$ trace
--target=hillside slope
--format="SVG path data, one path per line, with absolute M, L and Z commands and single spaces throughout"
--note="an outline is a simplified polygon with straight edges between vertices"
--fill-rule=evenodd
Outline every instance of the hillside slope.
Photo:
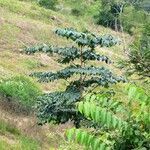
M 6 71 L 18 72 L 27 73 L 29 68 L 24 67 L 24 61 L 33 57 L 33 59 L 36 58 L 43 63 L 42 56 L 35 56 L 37 57 L 31 56 L 29 57 L 25 55 L 20 53 L 20 50 L 26 46 L 30 46 L 35 44 L 44 43 L 50 43 L 56 45 L 67 45 L 68 43 L 67 41 L 56 36 L 53 32 L 56 28 L 71 27 L 77 28 L 81 31 L 87 29 L 98 34 L 102 34 L 107 33 L 112 34 L 122 39 L 123 35 L 102 27 L 94 25 L 93 21 L 90 17 L 87 23 L 79 17 L 67 16 L 60 13 L 62 12 L 56 12 L 49 10 L 43 8 L 34 3 L 20 1 L 18 0 L 0 0 L 0 46 L 1 70 L 5 69 Z M 112 48 L 117 55 L 122 54 L 122 46 Z M 49 64 L 49 63 L 44 61 L 44 63 Z M 51 67 L 53 66 L 48 66 Z
M 56 11 L 48 10 L 38 6 L 36 3 L 31 3 L 30 1 L 8 0 L 0 0 L 0 79 L 7 78 L 11 76 L 20 74 L 28 76 L 30 72 L 42 70 L 57 70 L 62 66 L 58 65 L 55 61 L 55 57 L 49 57 L 44 54 L 38 54 L 30 56 L 26 55 L 22 51 L 25 46 L 30 46 L 35 44 L 46 43 L 50 43 L 56 45 L 63 45 L 61 46 L 69 45 L 69 42 L 56 36 L 53 32 L 56 28 L 73 27 L 81 31 L 87 29 L 98 34 L 103 34 L 108 33 L 119 37 L 123 42 L 123 38 L 128 39 L 125 41 L 130 42 L 131 37 L 125 34 L 121 33 L 117 33 L 109 29 L 99 26 L 95 25 L 91 17 L 83 19 L 79 17 L 68 15 L 62 11 L 54 12 Z M 40 149 L 44 150 L 49 147 L 52 149 L 61 145 L 63 146 L 68 144 L 63 140 L 64 133 L 64 129 L 72 125 L 70 124 L 59 126 L 37 126 L 37 121 L 33 114 L 30 116 L 26 115 L 22 115 L 21 111 L 19 115 L 13 112 L 9 112 L 12 108 L 5 109 L 8 103 L 3 103 L 4 99 L 0 98 L 0 118 L 2 126 L 8 126 L 4 132 L 3 128 L 0 128 L 0 149 L 7 150 L 20 149 L 20 147 L 26 147 L 22 150 L 28 150 L 25 144 L 30 145 L 29 150 Z M 122 44 L 114 47 L 108 51 L 97 49 L 98 53 L 101 50 L 102 53 L 106 53 L 114 60 L 119 57 L 121 58 L 125 56 L 123 56 L 123 49 L 124 45 Z M 57 89 L 55 88 L 63 89 L 62 85 L 55 82 L 51 84 L 42 84 L 42 89 L 46 91 L 51 91 Z M 9 125 L 11 128 L 11 124 L 13 124 L 15 132 L 9 132 Z M 21 135 L 16 135 L 17 130 L 21 131 Z M 69 5 L 64 4 L 63 7 L 69 7 Z

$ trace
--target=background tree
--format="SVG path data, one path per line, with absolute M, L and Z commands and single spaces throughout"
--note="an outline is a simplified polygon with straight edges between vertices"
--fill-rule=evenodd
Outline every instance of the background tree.
M 58 91 L 45 94 L 40 97 L 39 98 L 36 106 L 37 110 L 37 114 L 39 118 L 42 123 L 52 121 L 55 123 L 64 123 L 70 119 L 73 120 L 77 126 L 80 121 L 80 114 L 76 110 L 75 106 L 77 101 L 81 101 L 83 96 L 84 97 L 87 93 L 86 89 L 87 91 L 91 86 L 91 90 L 96 88 L 98 86 L 108 87 L 111 84 L 119 82 L 125 80 L 121 77 L 118 77 L 111 72 L 107 69 L 103 67 L 99 67 L 88 65 L 89 60 L 96 61 L 100 61 L 104 62 L 108 64 L 112 61 L 106 56 L 95 53 L 95 47 L 99 46 L 103 47 L 104 46 L 110 47 L 116 44 L 118 40 L 110 35 L 98 36 L 92 33 L 88 32 L 77 32 L 76 30 L 67 28 L 65 29 L 58 29 L 54 32 L 58 35 L 62 37 L 66 37 L 67 39 L 71 39 L 78 46 L 66 47 L 61 48 L 48 45 L 43 45 L 27 48 L 24 50 L 29 54 L 37 52 L 55 53 L 59 55 L 58 62 L 62 64 L 66 64 L 70 65 L 61 70 L 54 73 L 52 72 L 41 72 L 33 73 L 32 76 L 38 77 L 40 82 L 51 82 L 55 80 L 63 79 L 67 81 L 68 85 L 65 91 Z M 71 81 L 69 79 L 74 75 L 76 75 L 77 80 L 73 77 Z
M 120 18 L 121 13 L 123 13 L 123 9 L 125 4 L 123 0 L 119 1 L 115 0 L 102 0 L 101 3 L 101 5 L 99 13 L 96 17 L 97 18 L 96 21 L 97 19 L 97 24 L 103 25 L 103 26 L 112 28 L 113 29 L 116 31 L 120 31 L 122 27 L 121 28 L 121 23 L 119 18 Z
M 130 33 L 128 34 L 133 34 L 140 30 L 143 25 L 145 21 L 149 19 L 148 10 L 146 13 L 145 9 L 149 9 L 148 8 L 147 6 L 144 10 L 144 5 L 150 3 L 145 0 L 106 0 L 101 0 L 101 4 L 99 13 L 95 16 L 97 24 L 102 25 L 106 27 L 109 27 L 116 31 L 124 31 Z

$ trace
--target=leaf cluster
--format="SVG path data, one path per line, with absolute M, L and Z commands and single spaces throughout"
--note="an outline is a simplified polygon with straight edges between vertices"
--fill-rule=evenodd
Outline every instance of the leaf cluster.
M 110 47 L 118 43 L 119 40 L 116 38 L 115 38 L 111 35 L 107 35 L 97 36 L 93 33 L 89 32 L 86 33 L 82 32 L 78 32 L 74 29 L 70 28 L 67 28 L 63 29 L 58 29 L 54 32 L 60 36 L 65 37 L 72 40 L 78 44 L 78 46 L 86 46 L 92 48 L 90 49 L 94 49 L 97 45 L 98 47 L 98 45 L 102 47 L 107 46 L 105 47 Z
M 60 57 L 57 61 L 60 63 L 64 64 L 69 63 L 75 60 L 80 58 L 81 56 L 80 50 L 74 47 L 66 47 L 62 48 L 50 46 L 51 45 L 41 44 L 43 45 L 39 45 L 32 47 L 26 48 L 25 51 L 27 54 L 33 54 L 37 52 L 42 52 L 50 54 L 54 54 L 55 53 L 59 55 L 60 55 Z M 82 56 L 84 61 L 89 60 L 95 60 L 104 62 L 108 64 L 112 63 L 112 62 L 107 56 L 98 54 L 95 52 L 87 49 L 83 52 Z
M 40 81 L 42 81 L 47 82 L 56 80 L 61 79 L 65 79 L 69 78 L 74 74 L 80 74 L 92 77 L 90 81 L 92 81 L 94 82 L 95 79 L 95 84 L 97 81 L 97 83 L 101 81 L 103 81 L 103 82 L 108 84 L 109 83 L 113 83 L 122 82 L 120 81 L 125 82 L 125 79 L 123 77 L 119 77 L 115 76 L 112 72 L 107 69 L 103 67 L 93 67 L 95 66 L 81 68 L 81 67 L 77 65 L 78 66 L 72 66 L 66 67 L 66 68 L 56 72 L 57 73 L 49 72 L 41 72 L 33 73 L 32 76 L 38 77 Z

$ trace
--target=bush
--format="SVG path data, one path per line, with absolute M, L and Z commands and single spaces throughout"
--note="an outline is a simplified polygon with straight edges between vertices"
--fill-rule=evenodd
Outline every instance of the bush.
M 149 79 L 150 75 L 150 52 L 149 54 L 150 46 L 150 29 L 149 22 L 147 22 L 144 26 L 144 30 L 141 36 L 136 38 L 135 42 L 130 46 L 130 49 L 128 53 L 128 58 L 129 59 L 118 62 L 120 63 L 119 66 L 126 69 L 126 71 L 127 75 L 131 75 L 135 73 L 136 73 L 142 77 L 146 78 L 147 76 Z
M 17 77 L 13 77 L 9 79 L 3 80 L 0 84 L 0 94 L 3 94 L 1 95 L 8 97 L 6 98 L 14 99 L 25 106 L 30 107 L 31 107 L 34 105 L 36 97 L 39 96 L 41 92 L 38 86 L 31 81 L 30 79 L 23 76 L 15 76 Z
M 39 4 L 44 7 L 48 9 L 53 9 L 54 10 L 57 3 L 57 0 L 39 0 Z

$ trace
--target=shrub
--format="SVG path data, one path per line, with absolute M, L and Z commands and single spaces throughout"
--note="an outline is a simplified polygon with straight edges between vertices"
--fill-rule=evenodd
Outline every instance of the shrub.
M 150 51 L 149 53 L 150 47 L 150 29 L 149 22 L 148 22 L 144 25 L 144 29 L 142 35 L 136 38 L 135 42 L 131 45 L 128 54 L 128 58 L 129 59 L 118 62 L 120 63 L 119 66 L 126 69 L 126 71 L 127 75 L 131 75 L 135 73 L 136 73 L 140 76 L 145 78 L 148 77 L 149 79 L 150 75 Z
M 85 117 L 94 122 L 99 126 L 95 130 L 92 128 L 87 130 L 83 129 L 76 129 L 74 128 L 67 131 L 67 136 L 69 141 L 75 141 L 80 144 L 84 146 L 88 149 L 97 150 L 131 150 L 135 149 L 140 150 L 146 150 L 150 149 L 150 119 L 149 115 L 150 109 L 150 96 L 142 89 L 133 85 L 128 85 L 125 90 L 128 98 L 123 101 L 116 100 L 112 98 L 111 99 L 104 95 L 98 94 L 90 94 L 86 97 L 84 101 L 80 102 L 77 104 L 79 112 L 85 116 Z
M 53 9 L 54 10 L 57 3 L 57 0 L 39 0 L 39 4 L 44 7 L 48 9 Z
M 8 97 L 6 98 L 11 98 L 11 100 L 13 99 L 24 105 L 24 106 L 31 107 L 35 104 L 37 96 L 39 96 L 39 95 L 41 92 L 38 86 L 31 81 L 30 79 L 23 76 L 15 76 L 17 77 L 13 77 L 9 79 L 3 80 L 0 82 L 0 94 L 3 94 L 1 95 Z

